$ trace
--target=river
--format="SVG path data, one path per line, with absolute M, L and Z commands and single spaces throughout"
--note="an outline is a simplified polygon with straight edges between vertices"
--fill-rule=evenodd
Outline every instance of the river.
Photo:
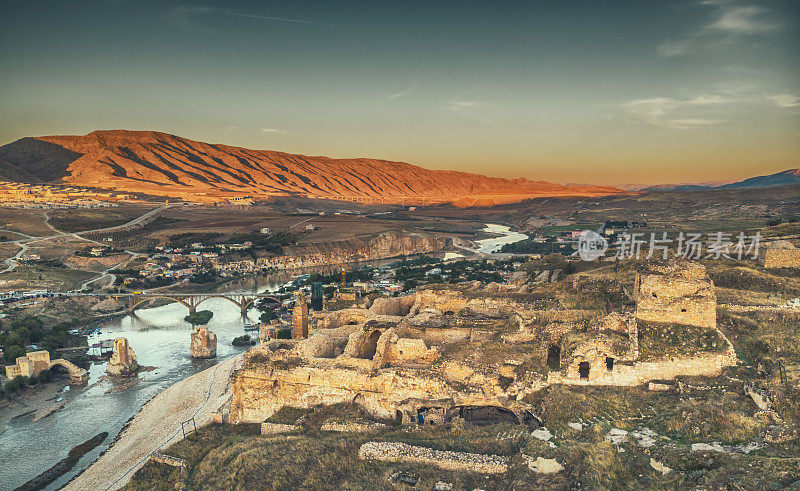
M 121 336 L 127 337 L 142 367 L 155 367 L 128 379 L 114 379 L 105 376 L 105 362 L 93 364 L 89 370 L 90 380 L 85 388 L 69 388 L 63 392 L 64 408 L 34 423 L 32 413 L 10 420 L 0 437 L 0 489 L 14 489 L 48 469 L 66 457 L 72 448 L 104 431 L 110 436 L 100 445 L 82 457 L 75 467 L 45 489 L 59 489 L 106 450 L 128 420 L 137 413 L 143 404 L 169 386 L 244 350 L 230 345 L 233 338 L 244 334 L 244 323 L 256 321 L 260 312 L 252 308 L 244 319 L 237 306 L 225 299 L 208 299 L 200 307 L 215 312 L 207 326 L 217 335 L 217 358 L 209 360 L 192 360 L 189 355 L 191 326 L 183 320 L 187 312 L 187 308 L 178 303 L 137 310 L 135 317 L 127 316 L 105 323 L 99 334 L 90 338 L 89 344 Z M 301 271 L 290 271 L 228 283 L 223 290 L 227 293 L 261 293 L 285 283 Z M 479 251 L 486 253 L 496 252 L 505 244 L 525 239 L 526 235 L 511 231 L 509 227 L 487 223 L 484 231 L 500 236 L 477 241 Z M 312 270 L 327 273 L 339 271 L 340 266 L 328 266 Z M 371 261 L 363 265 L 378 266 L 388 264 L 397 260 Z
M 231 346 L 232 338 L 243 334 L 244 320 L 237 306 L 225 299 L 210 299 L 202 304 L 202 308 L 211 310 L 215 313 L 208 326 L 218 337 L 217 358 L 210 360 L 192 360 L 189 355 L 191 326 L 183 320 L 188 311 L 182 304 L 174 303 L 154 308 L 137 310 L 134 317 L 127 316 L 106 323 L 99 334 L 90 338 L 90 343 L 122 336 L 127 337 L 142 366 L 155 369 L 140 372 L 137 377 L 116 380 L 105 376 L 105 363 L 94 363 L 89 370 L 90 379 L 86 388 L 70 388 L 61 395 L 67 402 L 65 406 L 51 415 L 34 422 L 33 415 L 22 416 L 10 421 L 0 436 L 0 489 L 12 489 L 23 484 L 66 457 L 71 448 L 106 430 L 110 435 L 101 445 L 83 457 L 73 469 L 46 489 L 58 489 L 79 471 L 96 459 L 108 446 L 127 420 L 137 413 L 143 404 L 170 385 L 236 354 L 244 349 Z M 248 314 L 248 322 L 256 321 L 259 312 L 252 309 Z
M 523 240 L 528 239 L 528 235 L 518 232 L 514 232 L 507 226 L 496 224 L 486 224 L 486 228 L 483 229 L 483 232 L 491 234 L 497 234 L 500 236 L 474 241 L 478 245 L 477 251 L 486 254 L 499 252 L 502 246 Z

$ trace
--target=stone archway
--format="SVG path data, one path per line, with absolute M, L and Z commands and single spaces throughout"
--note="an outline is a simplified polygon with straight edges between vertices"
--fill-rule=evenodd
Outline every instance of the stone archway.
M 372 359 L 375 355 L 377 347 L 377 343 L 382 333 L 380 330 L 373 330 L 368 336 L 364 343 L 364 347 L 362 353 L 362 358 L 367 359 Z

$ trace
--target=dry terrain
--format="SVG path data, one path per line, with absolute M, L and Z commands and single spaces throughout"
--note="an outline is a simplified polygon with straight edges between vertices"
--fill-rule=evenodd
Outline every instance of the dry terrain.
M 368 201 L 397 203 L 450 202 L 465 205 L 507 203 L 538 196 L 596 196 L 623 192 L 612 187 L 598 186 L 568 187 L 547 182 L 524 179 L 511 180 L 453 171 L 430 170 L 405 163 L 364 158 L 346 159 L 298 155 L 274 151 L 254 150 L 195 141 L 160 132 L 114 130 L 96 131 L 82 136 L 48 136 L 21 139 L 0 148 L 0 157 L 5 163 L 2 174 L 5 179 L 17 182 L 60 182 L 65 184 L 181 198 L 193 201 L 223 201 L 226 197 L 243 196 L 259 197 L 296 195 L 323 199 L 358 198 Z

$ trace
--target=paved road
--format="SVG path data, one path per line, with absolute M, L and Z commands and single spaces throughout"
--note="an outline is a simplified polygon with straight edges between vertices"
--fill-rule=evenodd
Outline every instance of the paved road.
M 7 231 L 28 237 L 25 239 L 21 239 L 11 242 L 20 247 L 20 251 L 14 256 L 5 260 L 6 268 L 0 274 L 12 271 L 19 265 L 18 260 L 26 253 L 29 248 L 29 244 L 36 242 L 61 238 L 66 237 L 71 237 L 97 245 L 102 246 L 108 245 L 82 236 L 84 234 L 107 232 L 126 229 L 132 227 L 138 226 L 153 216 L 168 208 L 179 205 L 177 204 L 164 204 L 130 221 L 120 225 L 71 233 L 59 231 L 49 223 L 50 217 L 49 212 L 45 212 L 45 224 L 57 234 L 39 237 L 28 235 L 13 231 Z M 110 271 L 117 269 L 128 262 L 140 254 L 126 250 L 124 252 L 130 255 L 129 259 L 103 271 L 96 277 L 82 284 L 80 289 L 84 289 L 90 284 L 95 282 L 109 275 L 115 277 Z

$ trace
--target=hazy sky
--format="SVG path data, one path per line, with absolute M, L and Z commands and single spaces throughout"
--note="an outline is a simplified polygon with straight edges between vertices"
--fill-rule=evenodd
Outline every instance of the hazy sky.
M 800 1 L 681 0 L 470 2 L 194 1 L 144 0 L 28 0 L 0 3 L 0 145 L 24 136 L 85 133 L 98 129 L 153 129 L 203 141 L 334 157 L 363 156 L 405 161 L 419 165 L 560 182 L 608 184 L 686 182 L 740 178 L 800 167 Z

